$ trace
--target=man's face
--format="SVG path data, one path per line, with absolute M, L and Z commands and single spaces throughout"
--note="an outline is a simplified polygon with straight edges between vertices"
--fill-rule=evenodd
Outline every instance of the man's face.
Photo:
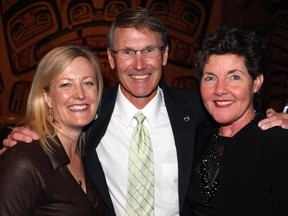
M 147 30 L 140 31 L 134 28 L 115 28 L 115 39 L 113 47 L 113 50 L 118 51 L 116 54 L 108 50 L 108 56 L 110 65 L 112 69 L 116 69 L 121 89 L 126 98 L 138 108 L 143 108 L 156 94 L 158 85 L 162 75 L 162 67 L 167 64 L 168 52 L 168 47 L 163 50 L 165 51 L 160 51 L 159 47 L 163 46 L 159 33 Z M 152 57 L 146 56 L 139 51 L 129 58 L 124 58 L 120 53 L 126 53 L 135 50 L 142 50 L 147 48 L 148 52 L 151 50 L 156 50 L 157 55 Z

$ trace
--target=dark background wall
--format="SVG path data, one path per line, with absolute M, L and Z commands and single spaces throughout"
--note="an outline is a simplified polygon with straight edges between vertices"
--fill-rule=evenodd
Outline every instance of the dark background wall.
M 198 80 L 192 64 L 192 59 L 203 37 L 217 26 L 229 24 L 234 24 L 255 30 L 260 33 L 269 46 L 272 54 L 269 74 L 267 74 L 261 103 L 263 107 L 273 107 L 280 112 L 288 96 L 288 1 L 284 0 L 172 0 L 121 0 L 70 0 L 2 0 L 0 7 L 0 113 L 0 128 L 6 125 L 14 124 L 24 114 L 28 94 L 37 63 L 42 56 L 53 47 L 69 43 L 89 46 L 100 59 L 102 72 L 104 77 L 106 86 L 113 86 L 117 81 L 115 74 L 109 67 L 106 54 L 106 34 L 111 23 L 120 12 L 128 8 L 139 6 L 151 9 L 161 18 L 165 25 L 170 39 L 170 51 L 169 64 L 165 67 L 163 81 L 171 86 L 194 89 L 198 89 Z

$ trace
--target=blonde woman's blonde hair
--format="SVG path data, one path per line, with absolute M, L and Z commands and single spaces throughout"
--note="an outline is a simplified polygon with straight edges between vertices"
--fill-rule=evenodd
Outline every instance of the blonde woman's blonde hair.
M 55 143 L 57 143 L 55 135 L 59 127 L 55 121 L 49 115 L 49 108 L 44 99 L 43 91 L 48 91 L 51 84 L 69 65 L 76 57 L 84 57 L 90 62 L 95 72 L 98 101 L 98 106 L 101 99 L 103 88 L 103 81 L 98 60 L 94 54 L 86 48 L 74 45 L 67 45 L 65 46 L 57 47 L 53 49 L 42 58 L 39 63 L 33 80 L 28 99 L 26 111 L 26 114 L 22 123 L 34 131 L 38 133 L 40 143 L 45 152 L 52 153 L 52 148 L 50 140 Z M 79 142 L 79 148 L 82 154 L 84 142 L 84 133 L 82 133 Z

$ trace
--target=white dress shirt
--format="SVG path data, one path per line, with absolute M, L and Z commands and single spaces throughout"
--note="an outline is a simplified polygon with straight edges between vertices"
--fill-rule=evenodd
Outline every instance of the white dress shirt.
M 158 88 L 157 95 L 147 104 L 145 108 L 141 110 L 146 117 L 144 124 L 147 128 L 149 132 L 153 146 L 154 162 L 155 188 L 155 216 L 170 216 L 179 215 L 178 176 L 178 166 L 176 148 L 172 130 L 165 104 L 162 90 Z M 100 143 L 96 149 L 99 158 L 104 171 L 110 194 L 117 216 L 121 216 L 125 214 L 126 195 L 127 191 L 128 167 L 129 150 L 133 129 L 136 125 L 137 121 L 133 118 L 138 110 L 132 103 L 130 103 L 122 93 L 119 87 L 114 110 L 106 132 Z

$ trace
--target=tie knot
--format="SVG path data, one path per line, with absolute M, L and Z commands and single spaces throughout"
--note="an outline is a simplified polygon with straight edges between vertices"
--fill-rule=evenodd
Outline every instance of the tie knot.
M 142 124 L 145 119 L 146 118 L 142 112 L 138 111 L 135 115 L 134 117 L 139 125 L 139 122 L 140 124 L 141 122 Z

